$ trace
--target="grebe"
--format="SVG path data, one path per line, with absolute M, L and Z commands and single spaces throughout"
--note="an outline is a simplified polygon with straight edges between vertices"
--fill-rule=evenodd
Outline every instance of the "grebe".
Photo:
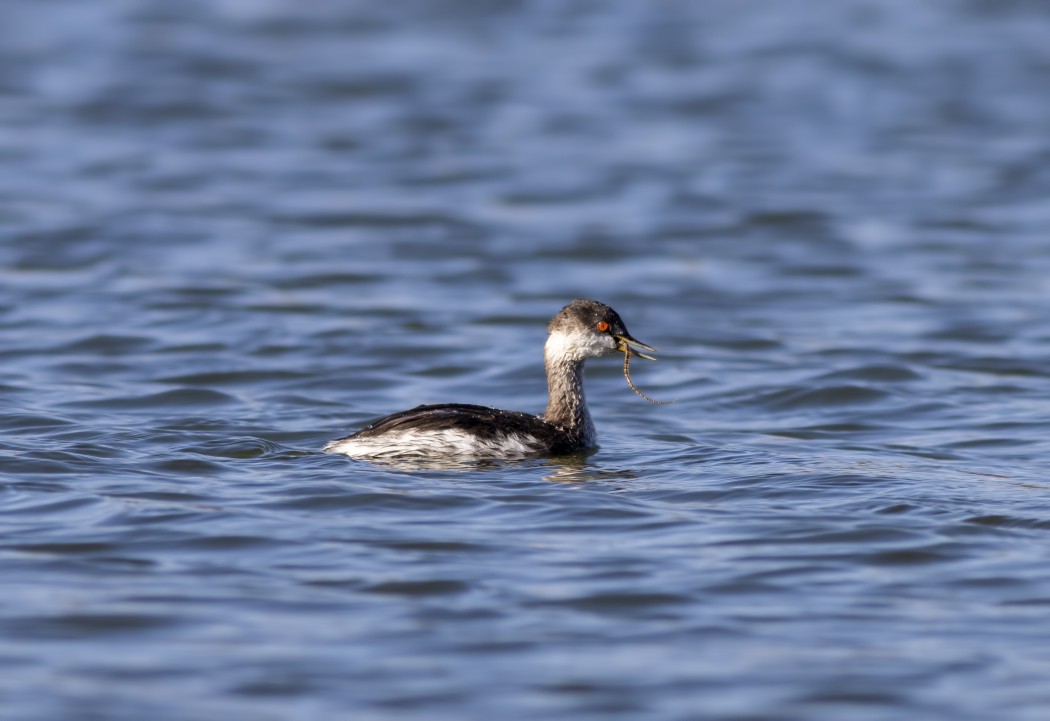
M 609 306 L 593 300 L 577 299 L 566 306 L 550 320 L 544 351 L 544 360 L 549 392 L 545 413 L 538 415 L 468 404 L 445 404 L 423 405 L 378 419 L 354 434 L 328 442 L 323 451 L 365 459 L 425 458 L 437 456 L 486 459 L 568 454 L 593 450 L 597 445 L 597 434 L 585 401 L 583 386 L 583 367 L 586 360 L 620 352 L 625 354 L 625 373 L 633 390 L 641 396 L 626 373 L 631 354 L 651 360 L 656 360 L 639 349 L 655 351 L 630 335 L 619 315 Z

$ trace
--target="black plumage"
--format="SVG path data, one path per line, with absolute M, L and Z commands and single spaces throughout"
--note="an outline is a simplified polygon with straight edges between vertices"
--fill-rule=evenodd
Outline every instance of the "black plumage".
M 352 439 L 364 439 L 407 431 L 433 431 L 456 430 L 472 435 L 480 441 L 496 443 L 505 440 L 508 436 L 535 439 L 538 452 L 545 452 L 554 454 L 567 453 L 579 450 L 574 438 L 569 434 L 539 417 L 528 413 L 498 409 L 479 405 L 447 403 L 443 404 L 422 405 L 375 420 L 360 431 L 332 442 L 337 443 Z

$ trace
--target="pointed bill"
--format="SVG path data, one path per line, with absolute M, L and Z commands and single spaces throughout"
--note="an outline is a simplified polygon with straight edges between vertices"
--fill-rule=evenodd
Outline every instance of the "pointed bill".
M 625 334 L 615 336 L 618 342 L 618 350 L 627 354 L 638 356 L 648 360 L 657 360 L 654 356 L 642 352 L 639 348 L 645 350 L 655 352 L 654 348 L 637 340 L 625 333 Z

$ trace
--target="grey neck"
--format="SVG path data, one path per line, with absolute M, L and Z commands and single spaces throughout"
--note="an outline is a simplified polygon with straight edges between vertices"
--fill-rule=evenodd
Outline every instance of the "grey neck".
M 583 361 L 547 355 L 545 361 L 549 395 L 548 402 L 543 418 L 547 422 L 565 431 L 578 440 L 582 445 L 591 446 L 596 442 L 596 433 L 586 404 L 583 386 Z

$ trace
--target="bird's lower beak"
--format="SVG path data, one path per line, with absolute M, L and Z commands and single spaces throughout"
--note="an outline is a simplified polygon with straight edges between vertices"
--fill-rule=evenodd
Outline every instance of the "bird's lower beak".
M 617 350 L 626 354 L 638 356 L 650 360 L 656 360 L 655 357 L 642 352 L 638 348 L 655 352 L 655 349 L 637 340 L 625 333 L 625 334 L 615 336 L 618 343 Z

